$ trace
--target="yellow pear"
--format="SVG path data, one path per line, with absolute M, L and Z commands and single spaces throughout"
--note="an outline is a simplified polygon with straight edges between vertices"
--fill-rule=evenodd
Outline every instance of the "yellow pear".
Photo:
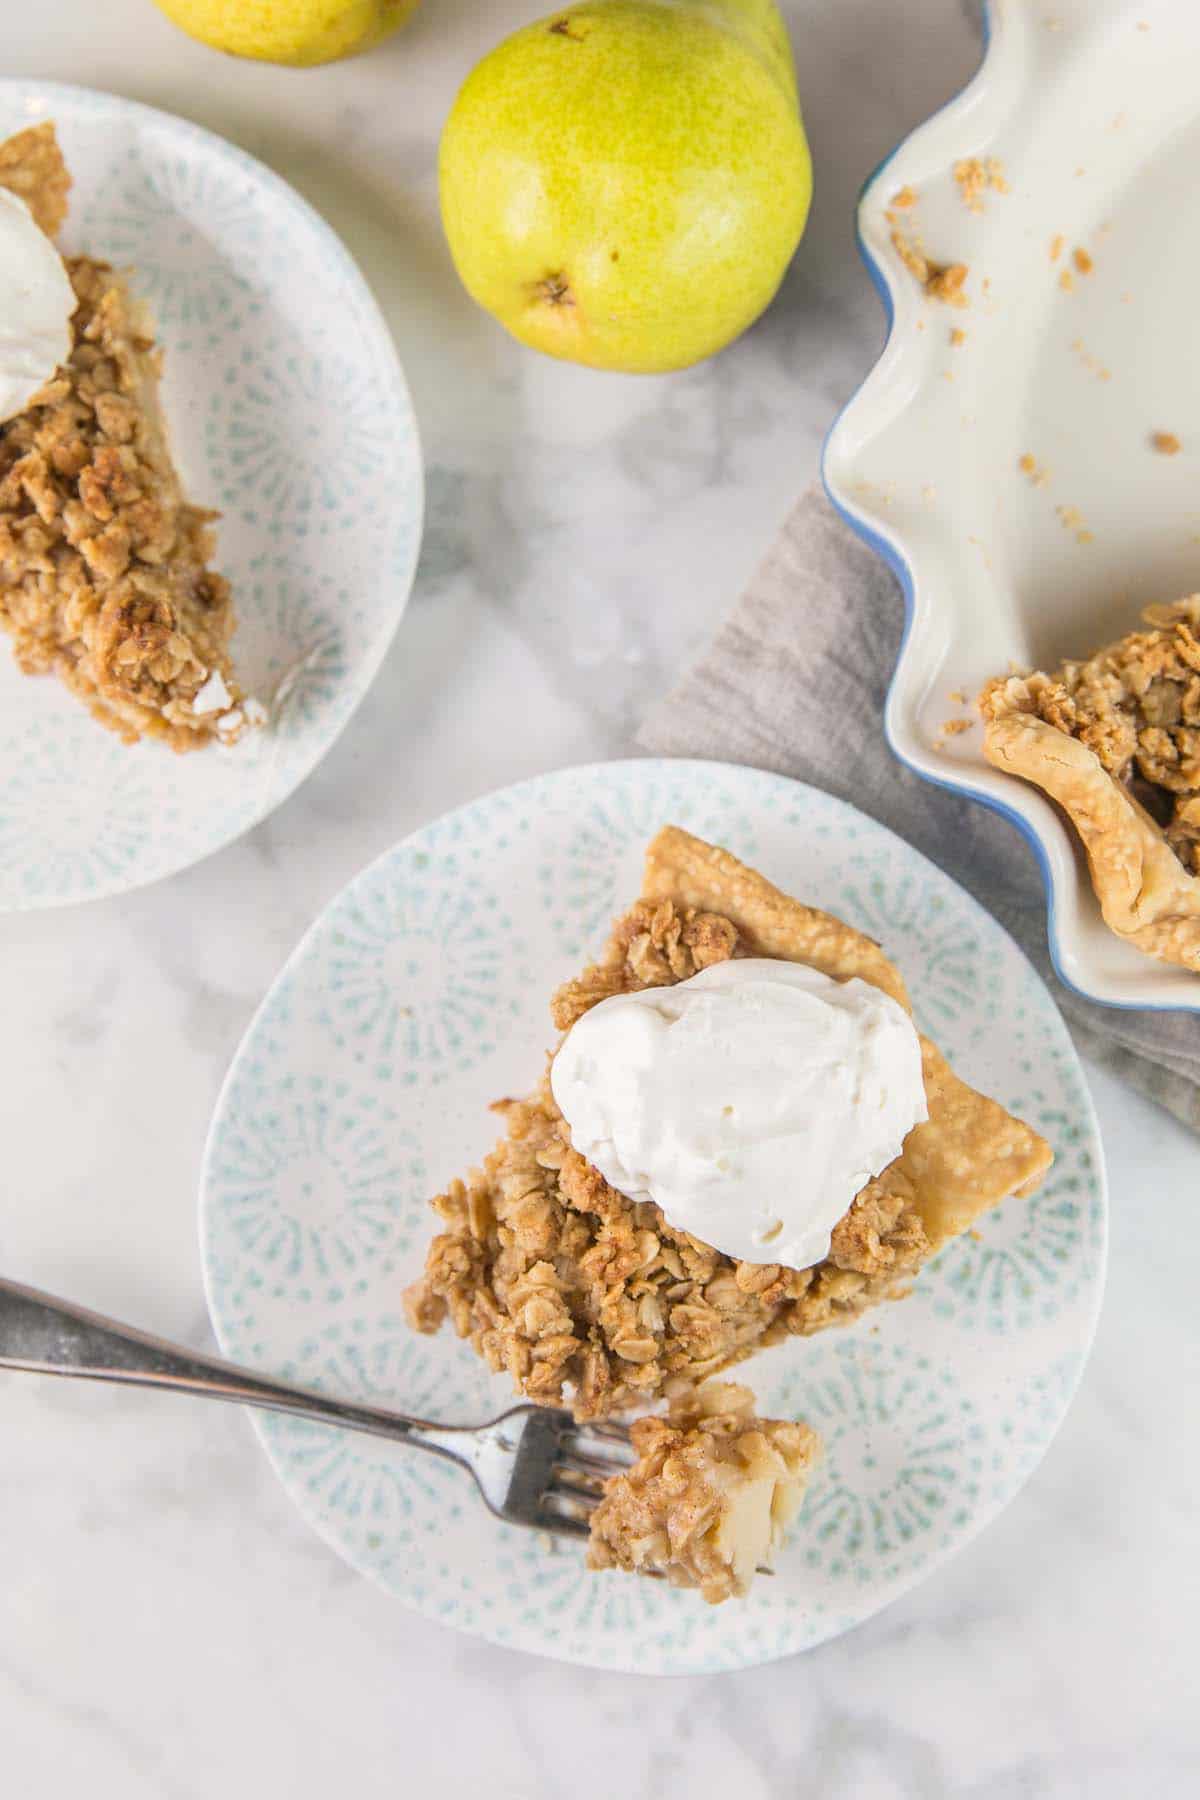
M 368 49 L 401 26 L 415 9 L 419 0 L 155 0 L 163 13 L 186 32 L 213 48 L 242 57 L 296 66 L 331 62 Z
M 439 163 L 442 218 L 453 258 L 467 291 L 520 341 L 554 356 L 608 369 L 649 372 L 679 369 L 710 355 L 740 334 L 769 304 L 802 235 L 811 197 L 811 168 L 786 32 L 772 0 L 585 0 L 516 33 L 484 58 L 462 86 L 442 134 Z

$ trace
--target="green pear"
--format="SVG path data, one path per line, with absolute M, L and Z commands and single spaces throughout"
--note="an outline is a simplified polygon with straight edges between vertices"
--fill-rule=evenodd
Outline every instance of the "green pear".
M 441 210 L 451 252 L 466 289 L 519 340 L 551 355 L 615 371 L 658 372 L 692 365 L 735 339 L 769 304 L 801 237 L 811 199 L 811 167 L 786 31 L 773 0 L 586 0 L 516 33 L 490 53 L 467 77 L 444 128 L 439 159 Z

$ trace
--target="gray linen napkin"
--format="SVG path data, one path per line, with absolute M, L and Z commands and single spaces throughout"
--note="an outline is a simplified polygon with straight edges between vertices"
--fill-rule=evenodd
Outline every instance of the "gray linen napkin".
M 1052 987 L 1080 1050 L 1200 1130 L 1200 1015 L 1121 1011 L 1081 1000 L 1056 982 L 1047 953 L 1045 894 L 1032 852 L 1015 827 L 976 803 L 933 787 L 896 761 L 881 729 L 884 698 L 899 647 L 904 613 L 902 595 L 892 573 L 846 526 L 823 495 L 813 491 L 798 502 L 769 556 L 704 655 L 642 726 L 637 741 L 654 754 L 704 756 L 776 770 L 844 798 L 889 826 L 972 892 L 1014 936 Z

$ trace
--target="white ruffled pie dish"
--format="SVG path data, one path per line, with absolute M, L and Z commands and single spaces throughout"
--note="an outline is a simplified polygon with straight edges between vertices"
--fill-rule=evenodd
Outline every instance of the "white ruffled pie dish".
M 988 676 L 1085 655 L 1136 627 L 1142 606 L 1200 589 L 1200 312 L 1200 238 L 1191 228 L 1200 141 L 1200 7 L 1155 0 L 991 0 L 987 54 L 972 84 L 903 143 L 865 188 L 859 208 L 860 247 L 890 316 L 885 350 L 830 434 L 823 467 L 828 492 L 845 517 L 893 565 L 905 588 L 909 621 L 886 708 L 886 730 L 895 753 L 925 778 L 968 794 L 1012 819 L 1035 849 L 1046 881 L 1050 951 L 1064 983 L 1112 1006 L 1200 1009 L 1200 979 L 1126 946 L 1104 926 L 1079 845 L 1063 817 L 1036 789 L 987 765 L 973 699 Z M 967 265 L 961 308 L 928 298 L 903 257 L 906 242 L 940 265 Z M 982 186 L 955 177 L 956 166 L 974 158 L 984 165 Z M 1158 433 L 1179 439 L 1177 455 L 1154 449 Z

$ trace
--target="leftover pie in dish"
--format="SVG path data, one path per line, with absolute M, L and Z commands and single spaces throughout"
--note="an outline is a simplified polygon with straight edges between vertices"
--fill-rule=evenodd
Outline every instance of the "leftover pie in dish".
M 1104 920 L 1117 935 L 1150 955 L 1200 972 L 1200 595 L 1150 607 L 1143 614 L 1144 627 L 1084 660 L 1064 662 L 1055 672 L 994 678 L 980 694 L 985 755 L 994 766 L 1031 782 L 1062 807 L 1081 839 Z
M 588 1567 L 663 1577 L 673 1585 L 697 1589 L 710 1604 L 745 1595 L 757 1570 L 770 1568 L 773 1553 L 801 1504 L 807 1481 L 820 1453 L 820 1439 L 806 1424 L 756 1418 L 751 1390 L 733 1383 L 711 1383 L 676 1399 L 667 1416 L 638 1419 L 630 1428 L 637 1461 L 631 1469 L 606 1479 L 604 1496 L 591 1517 Z
M 12 636 L 17 663 L 26 674 L 55 673 L 101 722 L 128 742 L 157 737 L 178 751 L 235 738 L 263 712 L 244 696 L 234 676 L 228 648 L 235 621 L 229 583 L 207 565 L 213 550 L 212 513 L 187 502 L 173 462 L 157 394 L 161 360 L 146 315 L 121 276 L 103 261 L 79 255 L 64 259 L 74 296 L 69 355 L 19 414 L 0 426 L 0 624 Z M 65 218 L 70 181 L 51 123 L 41 123 L 0 144 L 0 185 L 21 198 L 44 233 L 54 235 Z
M 920 1266 L 993 1204 L 1036 1187 L 1053 1157 L 1038 1133 L 958 1079 L 934 1045 L 922 1037 L 920 1051 L 928 1118 L 908 1132 L 900 1155 L 864 1185 L 833 1229 L 828 1255 L 807 1269 L 738 1260 L 671 1226 L 655 1203 L 622 1194 L 576 1151 L 546 1074 L 528 1098 L 497 1101 L 507 1134 L 478 1169 L 432 1202 L 444 1226 L 430 1248 L 424 1275 L 407 1294 L 408 1317 L 417 1330 L 435 1332 L 447 1318 L 494 1370 L 506 1370 L 531 1400 L 570 1403 L 584 1420 L 683 1392 L 769 1343 L 850 1322 L 867 1308 L 906 1293 Z M 588 1010 L 611 996 L 678 983 L 730 957 L 772 958 L 806 964 L 842 982 L 858 976 L 910 1010 L 902 976 L 878 944 L 852 927 L 779 891 L 729 853 L 668 825 L 648 847 L 641 898 L 617 921 L 600 960 L 558 990 L 551 1007 L 554 1023 L 564 1033 Z

